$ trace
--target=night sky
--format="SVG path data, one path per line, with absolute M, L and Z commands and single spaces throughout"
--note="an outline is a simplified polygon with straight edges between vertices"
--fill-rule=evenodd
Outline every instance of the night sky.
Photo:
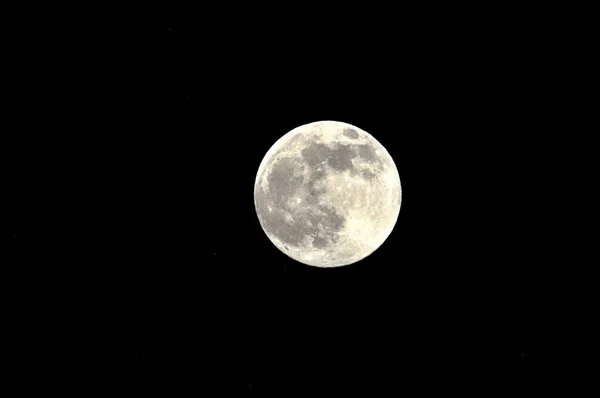
M 357 396 L 389 396 L 402 391 L 445 391 L 488 376 L 485 363 L 494 363 L 518 381 L 528 350 L 528 309 L 532 299 L 531 281 L 541 266 L 535 261 L 537 242 L 532 230 L 543 218 L 534 192 L 542 187 L 530 160 L 540 142 L 539 121 L 553 117 L 549 110 L 526 99 L 537 89 L 516 82 L 520 75 L 498 60 L 498 40 L 457 33 L 451 36 L 382 22 L 367 33 L 311 19 L 311 29 L 291 29 L 303 20 L 250 28 L 223 22 L 217 30 L 204 13 L 198 22 L 167 21 L 124 31 L 118 36 L 97 34 L 80 43 L 69 31 L 34 43 L 51 60 L 22 97 L 22 122 L 10 136 L 8 195 L 11 199 L 8 261 L 3 264 L 12 293 L 8 304 L 17 320 L 11 323 L 23 373 L 64 360 L 86 379 L 125 380 L 129 390 L 219 396 L 308 396 L 314 392 L 356 391 Z M 298 263 L 277 250 L 262 231 L 254 209 L 253 186 L 258 167 L 267 150 L 280 137 L 299 125 L 320 120 L 338 120 L 353 124 L 372 134 L 391 153 L 401 176 L 403 199 L 399 219 L 391 236 L 374 254 L 355 264 L 337 269 L 319 269 Z M 49 49 L 60 38 L 67 48 L 61 52 Z M 372 392 L 375 385 L 387 395 Z

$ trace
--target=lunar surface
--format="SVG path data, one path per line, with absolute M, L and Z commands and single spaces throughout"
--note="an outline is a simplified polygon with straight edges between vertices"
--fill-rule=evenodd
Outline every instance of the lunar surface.
M 286 255 L 306 265 L 321 267 L 337 267 L 352 264 L 367 257 L 380 247 L 392 232 L 399 215 L 402 194 L 399 173 L 389 153 L 375 138 L 358 127 L 346 123 L 334 121 L 320 121 L 297 127 L 283 136 L 269 149 L 261 163 L 256 178 L 254 190 L 254 202 L 260 225 L 273 244 Z

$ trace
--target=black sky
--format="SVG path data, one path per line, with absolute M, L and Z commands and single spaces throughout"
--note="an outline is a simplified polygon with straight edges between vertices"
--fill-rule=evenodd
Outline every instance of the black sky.
M 244 385 L 246 396 L 264 396 L 319 385 L 325 374 L 351 387 L 372 372 L 391 383 L 459 383 L 461 372 L 475 372 L 486 359 L 521 358 L 527 341 L 527 313 L 531 279 L 539 267 L 532 259 L 536 240 L 530 232 L 541 217 L 532 192 L 540 187 L 530 163 L 540 136 L 539 121 L 552 118 L 552 112 L 530 99 L 540 91 L 526 73 L 534 61 L 517 68 L 499 53 L 527 55 L 519 48 L 508 50 L 501 39 L 404 28 L 382 22 L 367 33 L 339 25 L 326 31 L 317 21 L 310 32 L 278 27 L 234 30 L 209 27 L 208 23 L 172 22 L 124 33 L 119 46 L 102 37 L 91 39 L 98 52 L 80 51 L 78 73 L 66 73 L 65 85 L 42 78 L 32 84 L 36 119 L 26 118 L 15 136 L 11 184 L 14 199 L 11 261 L 18 287 L 14 307 L 26 326 L 18 334 L 32 342 L 33 352 L 55 352 L 54 341 L 83 348 L 72 355 L 131 367 L 136 383 L 193 390 L 196 380 L 224 378 L 223 386 Z M 401 213 L 393 233 L 381 248 L 363 261 L 344 268 L 324 270 L 298 264 L 278 251 L 261 230 L 253 205 L 253 181 L 263 155 L 279 137 L 298 125 L 319 120 L 342 120 L 368 131 L 390 151 L 400 173 L 403 190 Z

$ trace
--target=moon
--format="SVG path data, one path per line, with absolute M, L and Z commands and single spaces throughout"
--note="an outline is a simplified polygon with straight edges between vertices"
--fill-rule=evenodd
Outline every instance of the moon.
M 399 173 L 391 156 L 381 143 L 368 133 L 357 126 L 337 121 L 318 121 L 297 127 L 283 136 L 268 150 L 259 167 L 254 186 L 254 200 L 256 212 L 262 229 L 273 244 L 281 251 L 291 258 L 306 265 L 325 268 L 349 265 L 364 259 L 380 247 L 390 235 L 398 219 L 401 204 L 402 192 Z

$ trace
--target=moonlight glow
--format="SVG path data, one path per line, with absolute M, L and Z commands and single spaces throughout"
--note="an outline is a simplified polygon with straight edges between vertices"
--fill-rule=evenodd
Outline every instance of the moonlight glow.
M 291 131 L 278 140 L 266 154 L 260 165 L 255 182 L 254 197 L 257 214 L 263 230 L 276 247 L 290 257 L 304 264 L 321 267 L 336 267 L 351 264 L 365 258 L 381 246 L 390 234 L 398 218 L 401 202 L 401 187 L 398 171 L 390 155 L 384 147 L 368 133 L 353 125 L 334 121 L 322 121 L 303 125 Z

